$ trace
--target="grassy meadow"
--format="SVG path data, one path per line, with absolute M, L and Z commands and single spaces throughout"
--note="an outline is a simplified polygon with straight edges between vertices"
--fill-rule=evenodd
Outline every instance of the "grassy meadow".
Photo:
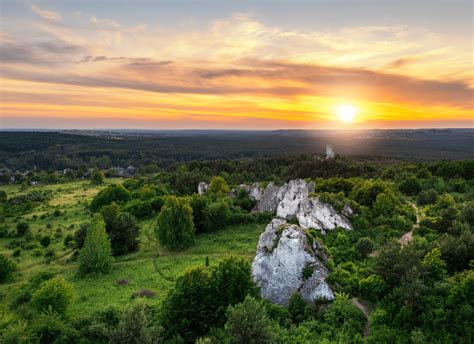
M 13 282 L 0 285 L 0 311 L 6 309 L 14 297 L 18 286 L 36 273 L 42 271 L 55 272 L 63 276 L 74 285 L 76 298 L 71 307 L 71 313 L 86 316 L 103 307 L 111 305 L 122 306 L 131 300 L 134 293 L 142 289 L 152 290 L 157 295 L 148 302 L 159 302 L 169 289 L 173 287 L 176 277 L 191 267 L 205 264 L 207 256 L 211 265 L 215 264 L 227 254 L 241 255 L 251 261 L 254 256 L 259 235 L 264 229 L 264 225 L 252 224 L 232 226 L 210 233 L 196 235 L 196 243 L 187 250 L 172 252 L 160 247 L 154 232 L 155 224 L 154 217 L 140 222 L 140 248 L 137 252 L 115 258 L 111 273 L 101 276 L 81 278 L 76 275 L 77 263 L 70 261 L 75 251 L 65 246 L 64 239 L 67 235 L 73 235 L 82 223 L 90 220 L 90 215 L 87 209 L 89 203 L 96 193 L 108 185 L 123 182 L 120 178 L 107 179 L 105 184 L 97 186 L 91 185 L 89 181 L 77 181 L 59 184 L 29 187 L 27 191 L 21 191 L 19 185 L 1 185 L 0 190 L 4 190 L 12 197 L 34 190 L 51 190 L 52 194 L 48 202 L 35 208 L 27 214 L 18 218 L 6 217 L 4 224 L 8 231 L 14 232 L 19 221 L 23 220 L 28 223 L 32 236 L 38 238 L 45 233 L 52 237 L 51 244 L 46 249 L 41 246 L 38 240 L 31 241 L 26 248 L 19 250 L 20 255 L 15 257 L 15 249 L 8 245 L 16 238 L 0 238 L 0 253 L 13 258 L 18 266 Z M 44 255 L 47 250 L 54 251 L 54 256 L 48 258 Z

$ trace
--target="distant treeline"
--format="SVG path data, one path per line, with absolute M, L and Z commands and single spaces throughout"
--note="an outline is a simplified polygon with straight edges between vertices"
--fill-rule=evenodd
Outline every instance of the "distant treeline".
M 366 160 L 378 161 L 403 160 L 420 161 L 446 159 L 468 159 L 474 157 L 474 131 L 466 130 L 451 130 L 435 131 L 425 130 L 423 131 L 393 131 L 340 133 L 292 131 L 226 133 L 222 132 L 213 133 L 203 132 L 168 135 L 162 133 L 154 135 L 128 135 L 116 133 L 99 133 L 92 135 L 51 132 L 0 132 L 0 170 L 22 171 L 39 170 L 54 171 L 95 167 L 105 169 L 115 166 L 125 167 L 131 165 L 138 167 L 155 164 L 161 167 L 167 167 L 177 162 L 225 159 L 240 159 L 262 157 L 277 157 L 299 154 L 323 154 L 326 143 L 331 144 L 337 153 Z

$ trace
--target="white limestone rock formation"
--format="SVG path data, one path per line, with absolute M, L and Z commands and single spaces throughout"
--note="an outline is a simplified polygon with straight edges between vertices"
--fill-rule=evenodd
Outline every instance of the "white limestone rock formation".
M 209 187 L 207 183 L 203 182 L 200 182 L 198 185 L 198 194 L 201 195 L 205 194 L 207 192 L 208 188 Z
M 256 209 L 261 212 L 274 212 L 277 208 L 279 202 L 278 198 L 278 194 L 280 189 L 281 188 L 277 186 L 272 182 L 267 185 L 267 186 L 256 206 Z
M 263 189 L 258 182 L 255 182 L 250 188 L 249 193 L 249 197 L 253 200 L 259 202 L 263 195 Z
M 308 198 L 300 202 L 300 210 L 297 216 L 299 225 L 304 228 L 312 228 L 319 229 L 324 234 L 328 231 L 338 227 L 348 230 L 352 230 L 353 228 L 349 220 L 345 216 L 338 213 L 332 205 L 320 201 L 318 197 Z
M 291 225 L 282 219 L 273 219 L 271 223 L 267 226 L 265 232 L 261 234 L 257 249 L 257 253 L 252 264 L 252 273 L 254 279 L 261 289 L 261 296 L 275 303 L 288 306 L 289 299 L 297 291 L 305 301 L 311 302 L 317 299 L 333 300 L 334 296 L 329 286 L 325 281 L 328 271 L 321 261 L 325 259 L 320 243 L 316 240 L 308 238 L 304 229 L 296 225 Z
M 277 209 L 277 216 L 281 218 L 287 219 L 294 218 L 300 211 L 300 203 L 304 200 L 308 198 L 310 193 L 314 191 L 314 185 L 311 183 L 307 183 L 301 179 L 297 179 L 284 184 L 279 190 L 278 194 L 278 198 L 279 202 Z
M 342 214 L 348 218 L 352 217 L 354 214 L 354 212 L 352 208 L 347 204 L 345 204 L 342 210 Z

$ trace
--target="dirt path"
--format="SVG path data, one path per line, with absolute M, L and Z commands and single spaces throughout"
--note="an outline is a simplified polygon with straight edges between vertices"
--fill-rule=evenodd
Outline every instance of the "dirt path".
M 399 243 L 403 246 L 404 246 L 410 242 L 413 238 L 413 230 L 419 227 L 419 225 L 421 218 L 418 207 L 414 204 L 415 203 L 410 202 L 410 205 L 414 208 L 416 216 L 416 222 L 413 226 L 411 230 L 403 235 L 399 240 Z
M 363 331 L 364 337 L 368 337 L 370 333 L 370 327 L 369 322 L 370 312 L 366 306 L 359 302 L 360 301 L 356 298 L 352 298 L 351 300 L 352 304 L 358 308 L 363 313 L 367 320 Z

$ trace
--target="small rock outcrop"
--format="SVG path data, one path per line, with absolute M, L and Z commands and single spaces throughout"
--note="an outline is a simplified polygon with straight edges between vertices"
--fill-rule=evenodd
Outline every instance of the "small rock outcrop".
M 207 192 L 208 188 L 209 187 L 207 183 L 203 182 L 200 182 L 198 185 L 198 194 L 201 195 L 202 195 Z
M 300 205 L 302 201 L 308 198 L 310 193 L 314 191 L 314 185 L 311 183 L 307 183 L 301 179 L 297 179 L 284 184 L 279 190 L 278 194 L 278 198 L 279 202 L 277 209 L 277 216 L 281 218 L 286 219 L 294 218 L 300 211 Z
M 352 226 L 349 220 L 344 216 L 339 214 L 332 205 L 320 201 L 318 197 L 308 198 L 300 202 L 300 211 L 297 215 L 299 225 L 304 228 L 312 228 L 319 229 L 324 235 L 329 230 L 331 230 L 337 227 L 343 228 L 347 230 L 353 230 Z
M 249 193 L 249 197 L 253 200 L 259 202 L 263 195 L 263 189 L 259 183 L 257 182 L 250 187 Z
M 277 186 L 272 182 L 270 182 L 267 186 L 256 206 L 257 210 L 261 212 L 274 212 L 277 208 L 279 202 L 278 195 L 280 189 L 281 188 Z
M 316 240 L 308 237 L 304 229 L 296 225 L 291 225 L 282 219 L 274 219 L 260 236 L 256 256 L 252 264 L 252 273 L 254 279 L 261 289 L 261 295 L 272 302 L 283 305 L 288 305 L 289 299 L 294 293 L 298 292 L 304 301 L 311 302 L 317 299 L 333 300 L 334 296 L 329 286 L 325 281 L 328 271 L 321 261 L 325 259 L 320 243 Z
M 354 212 L 352 208 L 347 204 L 345 205 L 344 206 L 342 210 L 342 214 L 347 217 L 349 218 L 353 216 L 354 214 Z

